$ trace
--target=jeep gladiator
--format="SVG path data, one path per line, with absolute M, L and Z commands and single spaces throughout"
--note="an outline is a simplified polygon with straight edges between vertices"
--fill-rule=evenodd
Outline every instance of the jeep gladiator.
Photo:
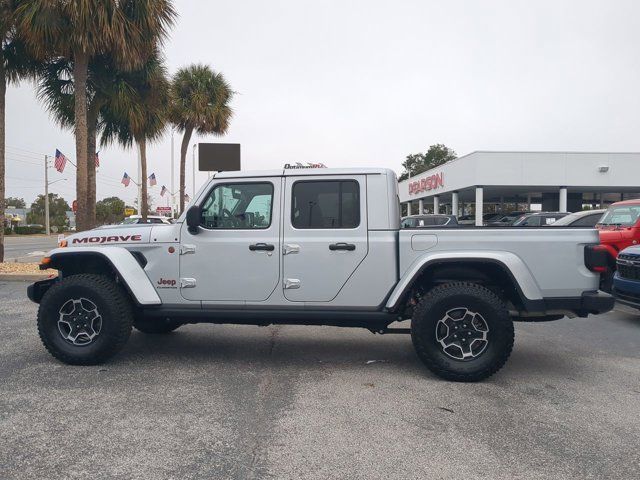
M 103 227 L 69 236 L 45 257 L 40 268 L 58 270 L 57 277 L 28 286 L 29 299 L 40 304 L 37 325 L 44 346 L 55 357 L 68 364 L 95 364 L 105 361 L 123 347 L 133 327 L 145 333 L 167 333 L 187 323 L 290 324 L 362 327 L 374 333 L 410 333 L 417 355 L 433 373 L 450 380 L 477 381 L 492 375 L 506 363 L 514 343 L 514 321 L 541 321 L 606 312 L 613 307 L 613 297 L 598 291 L 599 273 L 606 264 L 606 253 L 597 249 L 598 233 L 593 229 L 532 228 L 400 229 L 397 176 L 388 169 L 337 169 L 281 170 L 274 171 L 217 173 L 196 194 L 191 207 L 172 225 L 126 225 Z M 401 327 L 406 320 L 411 328 Z

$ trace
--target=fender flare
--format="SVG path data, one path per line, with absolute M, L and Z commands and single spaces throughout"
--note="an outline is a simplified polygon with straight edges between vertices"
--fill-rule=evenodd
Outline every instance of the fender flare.
M 524 302 L 543 300 L 543 296 L 535 279 L 526 265 L 518 256 L 510 252 L 498 251 L 458 251 L 456 252 L 428 253 L 416 259 L 405 272 L 387 300 L 386 309 L 395 310 L 399 305 L 402 299 L 425 270 L 430 267 L 439 264 L 449 264 L 453 263 L 463 264 L 467 261 L 471 262 L 490 263 L 500 266 L 511 278 L 523 301 Z
M 122 247 L 113 247 L 75 247 L 57 248 L 48 253 L 47 257 L 51 259 L 48 265 L 49 268 L 57 268 L 56 263 L 66 257 L 99 256 L 109 264 L 118 275 L 136 302 L 141 306 L 161 305 L 162 302 L 151 282 L 141 266 L 129 250 Z

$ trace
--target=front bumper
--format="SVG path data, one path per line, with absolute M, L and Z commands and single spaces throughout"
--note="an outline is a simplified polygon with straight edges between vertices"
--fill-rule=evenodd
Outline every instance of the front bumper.
M 640 281 L 627 279 L 620 277 L 616 271 L 613 281 L 613 293 L 617 301 L 625 305 L 640 309 Z
M 45 279 L 47 280 L 38 281 L 32 284 L 27 287 L 27 295 L 29 299 L 35 303 L 39 304 L 43 296 L 46 292 L 53 284 L 60 279 L 56 276 L 55 278 Z

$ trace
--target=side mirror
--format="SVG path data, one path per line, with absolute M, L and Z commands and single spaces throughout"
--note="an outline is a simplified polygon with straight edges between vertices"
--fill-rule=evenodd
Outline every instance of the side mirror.
M 187 210 L 186 218 L 186 222 L 188 227 L 189 232 L 192 234 L 196 234 L 198 233 L 202 215 L 202 211 L 201 207 L 194 205 Z

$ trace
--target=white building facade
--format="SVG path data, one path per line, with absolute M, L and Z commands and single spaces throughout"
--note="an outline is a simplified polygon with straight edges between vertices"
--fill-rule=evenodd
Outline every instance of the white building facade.
M 640 153 L 552 152 L 506 152 L 476 151 L 399 183 L 400 202 L 408 214 L 427 213 L 450 213 L 457 216 L 475 211 L 476 225 L 482 225 L 482 215 L 490 211 L 502 211 L 507 206 L 511 206 L 511 210 L 530 210 L 532 204 L 540 204 L 543 211 L 580 211 L 586 203 L 594 208 L 622 200 L 640 196 Z

